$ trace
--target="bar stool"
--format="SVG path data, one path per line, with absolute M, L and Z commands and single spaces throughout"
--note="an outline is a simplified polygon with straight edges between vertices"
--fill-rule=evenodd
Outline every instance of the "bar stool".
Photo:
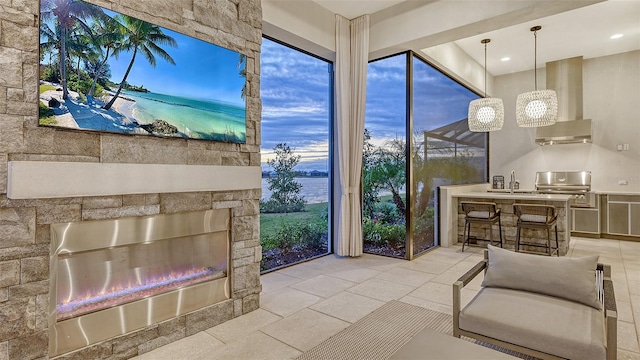
M 463 235 L 464 239 L 462 247 L 462 251 L 464 251 L 464 246 L 466 242 L 471 247 L 470 239 L 471 224 L 488 224 L 490 228 L 490 240 L 473 237 L 474 240 L 490 241 L 493 245 L 494 240 L 493 231 L 493 226 L 497 221 L 499 229 L 499 239 L 500 247 L 503 247 L 503 242 L 500 211 L 493 202 L 466 202 L 461 202 L 462 209 L 465 214 L 465 227 Z
M 520 244 L 526 245 L 534 247 L 546 248 L 547 255 L 552 256 L 553 252 L 556 252 L 557 256 L 559 256 L 559 249 L 557 223 L 557 215 L 555 207 L 550 205 L 530 204 L 514 204 L 514 213 L 517 217 L 517 231 L 515 251 L 519 252 Z M 547 244 L 545 245 L 530 243 L 522 243 L 520 239 L 521 237 L 521 231 L 523 228 L 542 229 L 547 229 Z M 554 250 L 551 245 L 550 231 L 553 226 L 555 229 L 555 236 L 556 246 Z

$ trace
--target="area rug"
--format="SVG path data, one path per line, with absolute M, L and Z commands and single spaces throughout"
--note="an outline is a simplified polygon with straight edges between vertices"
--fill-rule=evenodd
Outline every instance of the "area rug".
M 452 316 L 417 306 L 393 300 L 311 349 L 299 356 L 296 360 L 386 360 L 420 331 L 426 328 L 452 335 Z M 535 358 L 491 345 L 486 343 L 476 342 L 479 344 L 518 357 L 530 360 Z M 474 342 L 472 339 L 466 339 Z

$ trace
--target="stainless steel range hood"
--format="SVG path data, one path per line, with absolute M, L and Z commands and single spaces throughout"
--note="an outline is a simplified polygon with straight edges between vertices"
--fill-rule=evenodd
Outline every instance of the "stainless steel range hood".
M 590 119 L 583 119 L 583 98 L 582 75 L 582 67 L 583 57 L 577 57 L 546 63 L 546 88 L 555 90 L 558 97 L 558 121 L 555 125 L 540 127 L 537 128 L 535 142 L 540 145 L 548 145 L 578 143 L 592 143 L 592 128 Z

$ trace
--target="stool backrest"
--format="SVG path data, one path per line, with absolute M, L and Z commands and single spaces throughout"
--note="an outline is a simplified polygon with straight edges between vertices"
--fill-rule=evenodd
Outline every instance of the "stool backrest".
M 487 217 L 493 217 L 497 212 L 496 208 L 496 204 L 492 202 L 468 202 L 462 201 L 461 204 L 463 212 L 467 215 L 471 212 L 487 212 L 489 216 Z
M 556 217 L 556 210 L 555 206 L 550 205 L 532 204 L 514 204 L 514 213 L 520 220 L 525 214 L 525 217 L 540 217 L 545 219 L 544 222 L 549 223 L 553 221 Z

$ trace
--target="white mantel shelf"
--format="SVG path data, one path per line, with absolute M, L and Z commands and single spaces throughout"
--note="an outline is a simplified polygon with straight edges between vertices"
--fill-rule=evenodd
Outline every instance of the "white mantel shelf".
M 220 166 L 198 165 L 145 164 L 97 163 L 75 162 L 9 161 L 8 169 L 7 197 L 11 199 L 31 199 L 138 194 L 210 191 L 226 191 L 256 189 L 261 189 L 261 168 L 257 166 Z

